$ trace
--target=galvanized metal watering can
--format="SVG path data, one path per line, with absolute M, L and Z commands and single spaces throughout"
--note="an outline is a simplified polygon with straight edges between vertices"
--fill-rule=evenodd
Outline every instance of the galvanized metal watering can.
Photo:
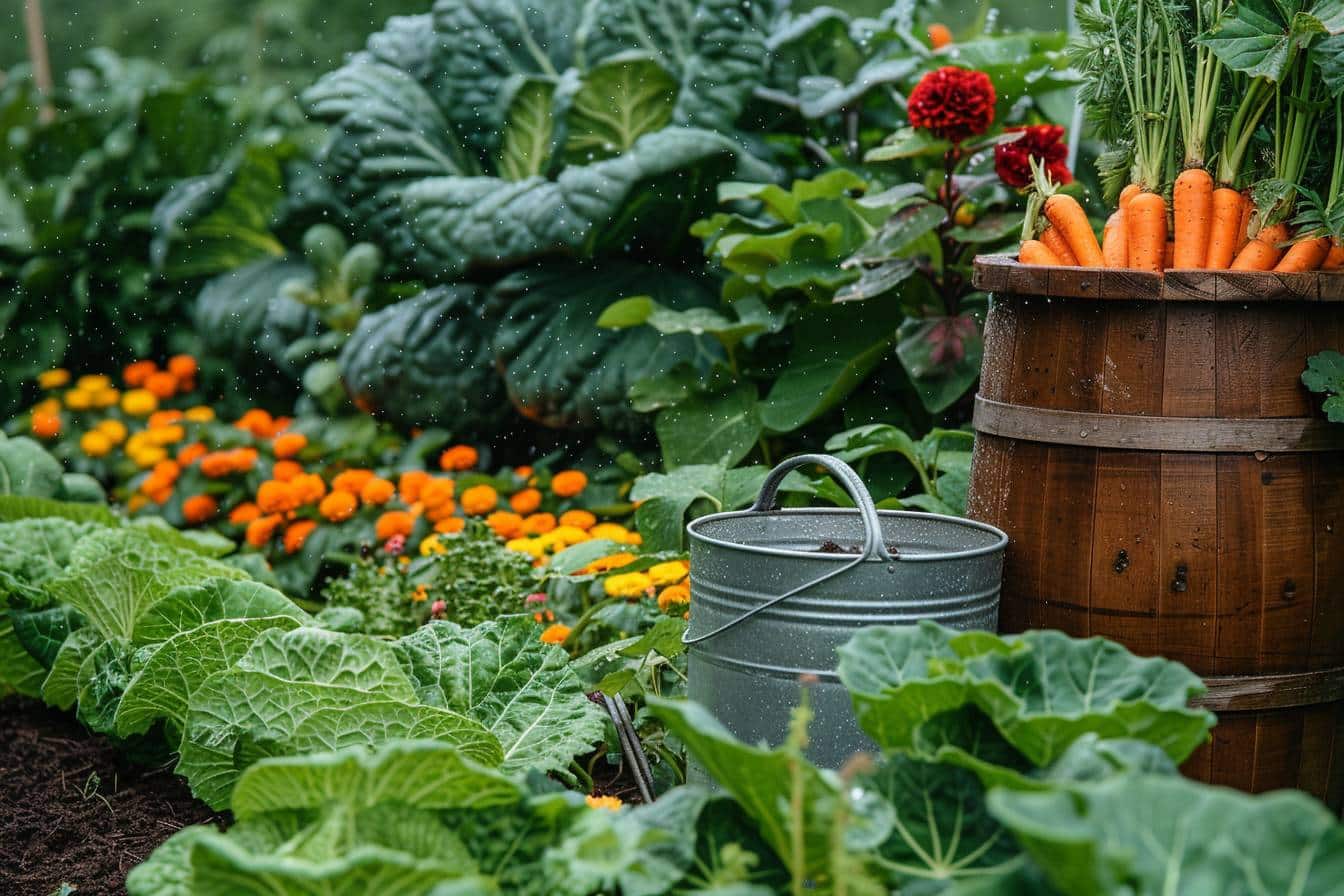
M 905 511 L 878 511 L 858 475 L 844 462 L 826 455 L 802 455 L 783 462 L 768 475 L 751 509 L 703 516 L 689 523 L 691 567 L 691 621 L 684 642 L 689 645 L 689 697 L 707 707 L 740 740 L 776 745 L 784 741 L 791 711 L 798 703 L 806 680 L 815 717 L 810 730 L 809 758 L 823 767 L 837 768 L 855 753 L 874 748 L 854 719 L 850 697 L 836 675 L 837 649 L 862 627 L 883 624 L 911 624 L 927 618 L 953 628 L 996 630 L 1005 534 L 994 526 L 963 519 Z M 790 470 L 816 464 L 829 471 L 855 501 L 856 508 L 775 509 L 778 488 Z

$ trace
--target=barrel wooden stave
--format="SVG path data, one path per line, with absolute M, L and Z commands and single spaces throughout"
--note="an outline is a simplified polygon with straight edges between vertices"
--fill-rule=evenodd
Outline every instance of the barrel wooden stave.
M 1008 438 L 982 433 L 977 440 L 968 512 L 1010 533 L 1001 614 L 1003 631 L 1053 627 L 1078 636 L 1103 635 L 1144 654 L 1169 656 L 1205 676 L 1247 676 L 1344 668 L 1344 602 L 1335 593 L 1344 578 L 1344 456 L 1339 451 L 1259 452 L 1144 451 Z M 986 327 L 980 398 L 1011 405 L 1083 413 L 1250 421 L 1318 417 L 1318 400 L 1298 380 L 1310 354 L 1344 344 L 1344 306 L 1308 302 L 1228 303 L 1050 298 L 997 293 Z M 1223 709 L 1213 741 L 1191 757 L 1184 770 L 1198 778 L 1256 791 L 1296 785 L 1340 807 L 1344 792 L 1344 704 L 1335 699 L 1321 704 L 1244 711 Z

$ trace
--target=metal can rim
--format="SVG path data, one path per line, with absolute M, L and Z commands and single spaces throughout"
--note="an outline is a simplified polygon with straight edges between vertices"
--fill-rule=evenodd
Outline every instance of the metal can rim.
M 853 562 L 853 554 L 829 554 L 743 544 L 709 536 L 697 530 L 699 525 L 730 519 L 802 515 L 859 515 L 857 510 L 846 508 L 826 508 L 807 507 L 762 512 L 749 510 L 721 512 L 699 517 L 687 524 L 686 530 L 691 539 L 712 546 L 746 553 L 836 562 Z M 902 556 L 892 561 L 885 561 L 875 558 L 865 561 L 879 563 L 893 562 L 912 563 L 968 559 L 1001 552 L 1007 547 L 1008 537 L 1004 531 L 990 524 L 970 519 L 913 511 L 878 510 L 879 517 L 927 520 L 950 525 L 976 529 L 995 537 L 994 543 L 982 546 L 953 551 Z

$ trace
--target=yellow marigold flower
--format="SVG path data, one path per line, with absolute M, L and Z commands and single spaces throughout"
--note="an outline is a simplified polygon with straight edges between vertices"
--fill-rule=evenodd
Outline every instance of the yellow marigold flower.
M 202 423 L 209 422 L 215 419 L 215 412 L 211 407 L 203 405 L 199 405 L 186 410 L 184 416 L 187 421 L 197 423 Z
M 684 561 L 676 560 L 658 564 L 650 568 L 648 572 L 655 586 L 662 587 L 677 584 L 686 578 L 689 573 L 689 565 Z
M 161 461 L 167 458 L 167 454 L 165 450 L 159 447 L 153 446 L 149 446 L 143 448 L 136 452 L 129 452 L 132 460 L 142 469 L 147 469 L 154 466 Z
M 658 595 L 658 606 L 660 611 L 665 613 L 674 612 L 679 612 L 690 603 L 690 590 L 685 584 L 676 584 L 663 589 Z
M 496 508 L 498 501 L 498 494 L 492 486 L 482 484 L 466 489 L 462 494 L 460 500 L 462 509 L 466 514 L 478 516 L 487 514 Z
M 148 440 L 152 444 L 159 446 L 171 445 L 181 441 L 185 438 L 185 430 L 181 425 L 175 425 L 161 426 L 146 430 Z
M 102 457 L 110 453 L 114 445 L 112 439 L 104 433 L 96 429 L 84 433 L 81 437 L 79 442 L 81 451 L 88 456 L 94 458 Z
M 90 374 L 79 377 L 75 384 L 77 389 L 89 392 L 94 392 L 112 388 L 113 384 L 111 380 L 107 375 L 101 374 Z
M 37 380 L 39 387 L 45 390 L 61 388 L 69 383 L 71 378 L 69 371 L 63 368 L 57 368 L 43 372 L 37 376 Z
M 91 393 L 91 400 L 94 407 L 102 409 L 113 407 L 117 404 L 120 396 L 120 392 L 112 387 L 108 389 L 96 390 Z
M 435 554 L 442 554 L 446 552 L 446 548 L 438 536 L 436 534 L 425 537 L 419 544 L 419 553 L 423 556 L 427 556 Z
M 594 561 L 582 569 L 580 573 L 587 574 L 599 573 L 619 568 L 633 562 L 637 559 L 635 555 L 627 552 L 619 552 Z
M 609 596 L 635 600 L 646 595 L 653 587 L 653 581 L 647 573 L 641 572 L 628 573 L 612 575 L 604 581 L 604 591 Z
M 560 623 L 556 623 L 547 627 L 540 636 L 540 640 L 544 643 L 551 644 L 562 644 L 568 637 L 572 629 L 568 626 Z
M 137 417 L 145 417 L 157 410 L 158 400 L 153 393 L 143 389 L 133 389 L 123 394 L 121 400 L 121 409 L 129 415 Z
M 561 525 L 542 536 L 552 543 L 567 547 L 590 540 L 591 536 L 585 530 L 573 526 Z
M 630 538 L 630 531 L 619 523 L 599 523 L 589 530 L 589 535 L 595 539 L 604 539 L 608 541 L 614 541 L 618 544 L 625 544 Z
M 62 405 L 61 401 L 55 398 L 47 398 L 34 405 L 32 409 L 32 414 L 38 414 L 42 413 L 51 414 L 59 414 L 62 409 Z
M 590 808 L 617 811 L 623 806 L 623 802 L 619 797 L 607 795 L 605 796 L 599 796 L 590 794 L 585 797 L 585 802 Z
M 527 538 L 515 538 L 506 542 L 507 549 L 527 554 L 535 558 L 539 559 L 545 556 L 546 550 L 546 546 L 539 539 Z
M 643 538 L 641 534 L 637 532 L 631 532 L 627 537 L 626 544 L 633 546 L 641 546 L 643 543 Z
M 101 421 L 96 425 L 95 429 L 105 435 L 115 444 L 119 444 L 126 440 L 128 432 L 125 424 L 119 420 L 110 418 Z
M 91 408 L 93 404 L 92 392 L 76 388 L 68 391 L 64 395 L 64 401 L 67 408 L 78 411 L 87 410 Z

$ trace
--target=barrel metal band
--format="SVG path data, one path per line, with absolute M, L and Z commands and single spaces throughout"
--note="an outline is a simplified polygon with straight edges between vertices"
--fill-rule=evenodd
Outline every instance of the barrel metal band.
M 1209 677 L 1203 680 L 1209 692 L 1191 701 L 1192 705 L 1217 712 L 1272 710 L 1323 704 L 1344 700 L 1344 666 L 1303 673 Z
M 1204 418 L 1109 414 L 1036 408 L 976 397 L 973 425 L 977 432 L 1001 437 L 1061 445 L 1172 452 L 1296 453 L 1344 450 L 1344 426 L 1313 418 L 1264 418 L 1258 419 Z

